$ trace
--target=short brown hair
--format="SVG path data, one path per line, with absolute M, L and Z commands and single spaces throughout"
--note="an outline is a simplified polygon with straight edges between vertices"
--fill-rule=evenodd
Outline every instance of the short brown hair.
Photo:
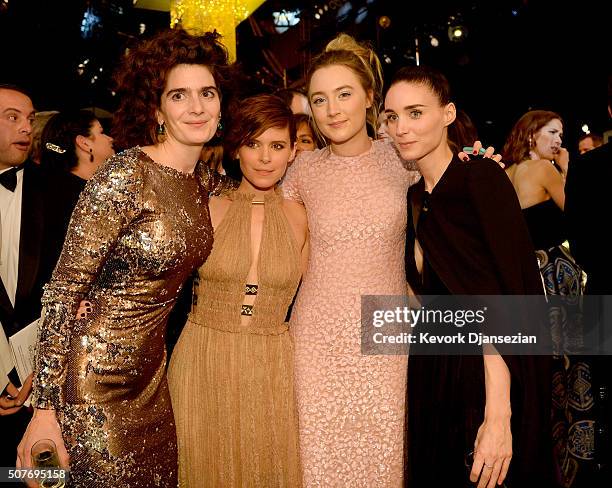
M 137 145 L 152 145 L 158 142 L 156 131 L 157 124 L 156 111 L 159 107 L 169 71 L 179 64 L 205 65 L 210 71 L 221 94 L 230 79 L 227 49 L 219 42 L 220 35 L 215 32 L 208 32 L 202 35 L 192 35 L 181 29 L 167 29 L 129 50 L 115 76 L 116 89 L 120 102 L 119 107 L 113 116 L 112 133 L 115 146 L 121 150 Z
M 257 137 L 270 128 L 289 128 L 290 143 L 295 144 L 296 136 L 296 129 L 292 111 L 279 96 L 263 94 L 240 100 L 231 110 L 227 119 L 228 125 L 224 141 L 224 150 L 230 158 L 234 158 L 240 147 L 244 145 L 250 140 Z

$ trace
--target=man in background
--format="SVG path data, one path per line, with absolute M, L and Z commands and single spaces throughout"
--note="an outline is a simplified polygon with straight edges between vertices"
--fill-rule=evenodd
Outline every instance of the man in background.
M 12 85 L 0 84 L 0 320 L 4 335 L 8 339 L 40 317 L 43 286 L 49 280 L 62 245 L 64 236 L 52 231 L 50 223 L 69 218 L 71 209 L 63 203 L 61 179 L 55 179 L 57 185 L 51 189 L 42 170 L 28 158 L 32 142 L 32 125 L 35 115 L 32 99 L 22 88 Z M 17 446 L 31 417 L 31 410 L 22 406 L 31 393 L 31 375 L 22 384 L 14 368 L 8 375 L 8 385 L 3 372 L 3 382 L 0 398 L 0 430 L 2 434 L 0 445 L 0 467 L 15 467 Z M 51 220 L 51 212 L 56 213 Z
M 602 145 L 603 143 L 603 138 L 598 134 L 591 132 L 580 137 L 578 142 L 578 146 L 579 154 L 583 154 Z
M 609 187 L 612 180 L 612 143 L 608 142 L 582 154 L 570 162 L 565 187 L 565 211 L 569 234 L 569 242 L 572 253 L 578 263 L 587 274 L 585 297 L 587 323 L 598 324 L 601 335 L 609 335 L 612 331 L 612 318 L 609 307 L 602 315 L 600 307 L 588 307 L 592 303 L 608 304 L 612 303 L 612 274 L 611 243 L 603 229 L 608 228 L 612 211 L 612 200 L 609 194 Z M 588 360 L 593 363 L 592 372 L 593 395 L 596 406 L 596 419 L 594 444 L 596 464 L 600 467 L 599 478 L 596 486 L 612 486 L 612 401 L 610 397 L 612 385 L 612 356 L 601 354 Z M 612 119 L 612 76 L 608 77 L 608 113 Z M 587 312 L 589 308 L 597 310 L 597 318 Z

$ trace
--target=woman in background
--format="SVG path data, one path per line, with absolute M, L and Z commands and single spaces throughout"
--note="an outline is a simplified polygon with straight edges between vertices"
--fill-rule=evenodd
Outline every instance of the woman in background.
M 595 404 L 591 389 L 591 367 L 587 357 L 572 356 L 572 352 L 579 352 L 582 344 L 582 317 L 581 298 L 583 294 L 582 271 L 565 245 L 567 231 L 564 213 L 565 198 L 564 181 L 568 165 L 568 151 L 562 147 L 563 121 L 556 112 L 538 110 L 525 113 L 513 127 L 506 141 L 503 151 L 506 170 L 518 197 L 537 255 L 543 286 L 547 295 L 560 295 L 564 297 L 551 307 L 550 320 L 554 351 L 552 401 L 553 436 L 558 482 L 563 487 L 586 484 L 596 470 L 594 444 Z
M 215 241 L 211 254 L 198 273 L 191 314 L 173 353 L 168 374 L 178 436 L 180 485 L 184 487 L 282 487 L 293 488 L 301 486 L 301 471 L 299 459 L 297 411 L 295 405 L 293 379 L 293 348 L 285 316 L 298 285 L 307 256 L 307 222 L 304 207 L 292 201 L 284 200 L 276 186 L 294 155 L 295 129 L 291 111 L 280 98 L 270 95 L 260 95 L 243 100 L 231 112 L 224 144 L 226 152 L 239 162 L 242 178 L 239 188 L 224 196 L 211 198 L 209 205 Z
M 87 181 L 104 161 L 115 153 L 112 145 L 113 139 L 105 133 L 98 119 L 88 110 L 55 113 L 47 122 L 40 137 L 41 151 L 41 166 L 45 171 L 50 187 L 62 189 L 58 197 L 51 200 L 46 210 L 48 217 L 45 231 L 49 234 L 49 242 L 60 246 L 50 246 L 42 259 L 50 263 L 48 269 L 52 270 L 59 257 L 66 234 L 69 222 L 64 216 L 71 215 L 84 188 Z M 45 284 L 52 276 L 46 276 Z
M 566 238 L 566 232 L 563 211 L 565 201 L 564 180 L 569 160 L 567 150 L 562 147 L 563 123 L 559 115 L 553 112 L 537 110 L 528 112 L 522 116 L 512 129 L 506 141 L 503 151 L 507 174 L 515 189 L 535 247 L 538 251 L 538 258 L 546 292 L 555 295 L 577 295 L 582 293 L 581 272 L 567 250 L 562 245 Z M 553 331 L 553 338 L 559 346 L 561 341 L 571 340 L 571 337 L 561 337 L 562 331 Z M 571 348 L 573 344 L 564 344 Z
M 85 110 L 70 112 L 63 112 L 53 115 L 47 123 L 41 135 L 41 166 L 51 173 L 61 172 L 71 175 L 67 180 L 71 182 L 68 190 L 74 200 L 74 205 L 85 184 L 97 169 L 106 159 L 115 154 L 112 137 L 104 133 L 102 125 L 92 112 Z
M 51 117 L 60 112 L 56 111 L 40 111 L 36 112 L 34 120 L 32 124 L 32 143 L 29 158 L 37 164 L 40 164 L 42 154 L 41 137 L 45 126 Z
M 296 129 L 296 156 L 302 151 L 313 151 L 319 148 L 317 140 L 316 133 L 311 116 L 306 114 L 299 113 L 294 115 L 294 121 Z

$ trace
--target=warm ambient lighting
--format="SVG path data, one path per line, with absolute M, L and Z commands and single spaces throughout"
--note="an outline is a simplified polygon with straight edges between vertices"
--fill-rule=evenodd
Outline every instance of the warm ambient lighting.
M 250 15 L 262 4 L 264 0 L 172 0 L 170 5 L 171 23 L 172 27 L 180 26 L 193 34 L 216 30 L 223 36 L 222 41 L 228 50 L 231 60 L 236 60 L 236 37 L 235 30 L 238 24 L 244 20 Z

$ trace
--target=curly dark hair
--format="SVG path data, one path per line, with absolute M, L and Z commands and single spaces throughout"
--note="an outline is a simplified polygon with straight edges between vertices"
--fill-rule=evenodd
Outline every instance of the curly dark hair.
M 176 66 L 182 64 L 192 64 L 205 65 L 211 72 L 220 93 L 226 88 L 231 76 L 229 69 L 227 48 L 219 41 L 221 36 L 216 32 L 208 32 L 201 35 L 192 35 L 181 29 L 165 29 L 149 39 L 129 50 L 115 75 L 116 91 L 120 101 L 113 118 L 112 133 L 115 147 L 121 150 L 138 145 L 152 145 L 158 142 L 156 131 L 157 124 L 156 111 L 160 106 L 161 98 L 169 71 Z

